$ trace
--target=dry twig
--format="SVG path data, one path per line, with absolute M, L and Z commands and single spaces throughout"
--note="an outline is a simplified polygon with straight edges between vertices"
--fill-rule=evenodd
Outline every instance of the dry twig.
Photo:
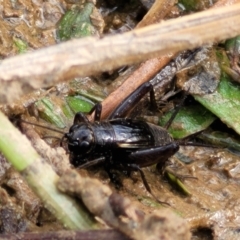
M 239 26 L 240 22 L 240 3 L 235 5 L 222 8 L 208 10 L 203 12 L 180 18 L 167 21 L 166 22 L 135 30 L 124 34 L 112 36 L 108 36 L 102 39 L 97 39 L 92 37 L 70 41 L 54 46 L 38 50 L 34 52 L 7 59 L 2 61 L 0 67 L 0 81 L 1 85 L 0 94 L 0 102 L 5 103 L 14 101 L 20 96 L 40 87 L 48 87 L 55 84 L 59 81 L 71 79 L 78 76 L 86 76 L 101 71 L 110 70 L 123 65 L 130 64 L 171 52 L 177 52 L 186 49 L 191 49 L 208 43 L 220 41 L 240 34 Z

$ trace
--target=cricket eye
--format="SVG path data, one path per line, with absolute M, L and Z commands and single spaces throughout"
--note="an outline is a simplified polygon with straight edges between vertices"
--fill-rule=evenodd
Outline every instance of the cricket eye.
M 88 148 L 90 144 L 88 143 L 90 142 L 84 141 L 80 143 L 80 147 L 84 148 Z

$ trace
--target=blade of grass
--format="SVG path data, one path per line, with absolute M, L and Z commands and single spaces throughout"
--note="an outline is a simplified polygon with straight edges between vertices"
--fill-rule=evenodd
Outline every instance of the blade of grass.
M 0 150 L 8 160 L 24 177 L 33 190 L 42 200 L 48 210 L 54 214 L 59 221 L 67 228 L 75 230 L 86 230 L 96 228 L 96 224 L 92 217 L 85 209 L 85 207 L 81 208 L 73 199 L 59 192 L 55 185 L 59 177 L 47 163 L 39 156 L 26 137 L 21 134 L 19 130 L 15 128 L 4 114 L 0 112 Z

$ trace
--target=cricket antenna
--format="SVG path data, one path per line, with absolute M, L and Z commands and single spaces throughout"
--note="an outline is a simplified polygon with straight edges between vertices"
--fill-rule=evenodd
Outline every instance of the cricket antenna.
M 185 92 L 184 93 L 184 94 L 180 102 L 175 109 L 172 115 L 165 125 L 164 127 L 167 131 L 168 130 L 172 123 L 179 111 L 182 107 L 187 96 L 188 92 L 189 91 Z
M 39 127 L 43 128 L 56 132 L 60 133 L 64 135 L 66 134 L 66 133 L 60 130 L 47 126 L 46 126 L 39 124 L 31 122 L 25 121 L 27 120 L 19 119 L 19 121 L 24 123 L 33 125 Z
M 201 130 L 201 131 L 191 134 L 191 135 L 181 139 L 177 141 L 180 146 L 198 146 L 202 147 L 215 148 L 223 148 L 215 145 L 205 143 L 197 142 L 193 142 L 188 140 L 191 138 L 196 137 L 204 131 L 205 130 Z
M 209 144 L 202 143 L 198 142 L 190 142 L 178 141 L 178 144 L 181 146 L 197 146 L 201 147 L 214 148 L 222 148 L 222 147 Z

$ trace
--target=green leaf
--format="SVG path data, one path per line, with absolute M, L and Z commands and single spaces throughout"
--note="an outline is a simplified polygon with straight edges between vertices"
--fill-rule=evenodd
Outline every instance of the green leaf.
M 240 152 L 240 139 L 233 136 L 225 132 L 213 131 L 209 132 L 203 132 L 197 136 L 199 138 L 205 141 L 203 142 L 208 142 L 214 145 L 214 146 L 227 147 L 227 148 L 236 150 Z
M 173 174 L 167 171 L 165 172 L 167 173 L 165 173 L 170 182 L 176 186 L 183 194 L 187 195 L 191 195 L 191 193 L 180 179 Z
M 67 102 L 65 101 L 64 101 L 61 107 L 62 110 L 64 114 L 67 119 L 73 119 L 74 117 L 74 113 Z
M 84 8 L 80 10 L 76 8 L 72 10 L 67 11 L 61 20 L 59 24 L 58 35 L 61 41 L 63 41 L 74 38 L 79 38 L 83 37 L 90 36 L 95 32 L 96 32 L 91 22 L 90 16 L 92 12 L 94 7 L 94 3 L 85 3 Z
M 84 77 L 86 78 L 76 78 L 69 83 L 70 91 L 70 92 L 75 94 L 76 95 L 80 95 L 92 100 L 95 102 L 102 102 L 106 97 L 107 96 L 105 92 L 104 93 L 104 88 L 95 82 L 90 78 L 88 77 Z
M 237 53 L 239 53 L 240 49 L 240 36 L 239 36 L 229 39 L 225 42 L 226 48 L 226 50 L 232 54 Z
M 180 139 L 193 134 L 197 132 L 201 131 L 205 129 L 215 120 L 215 116 L 201 105 L 196 103 L 195 105 L 184 107 L 179 111 L 171 125 L 169 129 L 169 133 L 176 139 Z M 161 126 L 164 126 L 173 114 L 174 110 L 172 110 L 162 117 L 159 122 Z
M 240 86 L 231 82 L 229 78 L 226 74 L 222 74 L 220 83 L 217 90 L 213 93 L 200 96 L 195 95 L 194 98 L 210 111 L 218 117 L 219 117 L 221 121 L 225 123 L 228 127 L 230 127 L 235 130 L 239 135 L 240 133 L 240 120 L 239 122 L 240 116 Z
M 218 49 L 216 52 L 217 59 L 219 64 L 221 68 L 221 70 L 223 66 L 228 67 L 230 67 L 230 64 L 229 59 L 227 55 L 225 50 L 223 49 Z
M 53 124 L 58 127 L 61 128 L 65 128 L 66 126 L 64 122 L 64 119 L 60 116 L 59 112 L 61 112 L 61 111 L 60 107 L 57 112 L 57 108 L 56 104 L 53 103 L 51 99 L 47 98 L 43 98 L 35 103 L 35 105 L 38 111 L 40 117 L 46 121 Z
M 28 45 L 27 43 L 19 38 L 14 37 L 13 39 L 14 43 L 17 48 L 19 53 L 25 53 L 27 51 Z
M 86 98 L 82 96 L 69 96 L 65 98 L 69 106 L 74 113 L 81 112 L 87 113 L 92 109 L 95 104 L 93 102 Z
M 179 3 L 177 4 L 182 4 L 185 8 L 187 11 L 191 11 L 196 10 L 196 2 L 198 1 L 194 0 L 181 0 L 177 2 Z

